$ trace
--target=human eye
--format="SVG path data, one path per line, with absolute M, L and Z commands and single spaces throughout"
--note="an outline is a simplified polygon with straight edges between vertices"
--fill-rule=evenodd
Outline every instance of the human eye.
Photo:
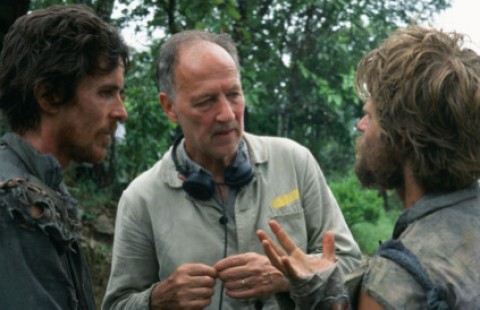
M 231 92 L 227 94 L 227 97 L 233 99 L 238 98 L 236 97 L 240 96 L 240 93 L 235 91 L 233 92 Z
M 109 99 L 115 96 L 116 95 L 116 91 L 112 89 L 104 89 L 100 91 L 100 96 L 104 98 L 105 99 Z
M 238 90 L 233 90 L 228 93 L 227 94 L 227 98 L 230 100 L 234 101 L 243 96 L 242 92 Z
M 101 88 L 99 91 L 99 95 L 104 101 L 109 102 L 121 100 L 123 102 L 125 99 L 125 93 L 123 88 L 115 87 L 104 87 L 106 88 Z
M 204 97 L 194 102 L 193 106 L 199 108 L 206 108 L 211 105 L 215 102 L 215 97 L 211 96 L 207 96 L 209 97 Z

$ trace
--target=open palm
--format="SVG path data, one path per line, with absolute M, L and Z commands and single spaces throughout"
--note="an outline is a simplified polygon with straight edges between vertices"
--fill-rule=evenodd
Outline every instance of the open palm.
M 322 241 L 323 251 L 321 257 L 313 257 L 306 254 L 300 249 L 276 221 L 271 220 L 268 224 L 275 235 L 281 247 L 275 244 L 268 236 L 265 232 L 261 230 L 257 231 L 257 235 L 261 242 L 265 252 L 271 263 L 291 280 L 296 280 L 302 278 L 307 277 L 328 267 L 335 263 L 336 259 L 334 251 L 334 237 L 332 232 L 328 231 L 324 233 Z

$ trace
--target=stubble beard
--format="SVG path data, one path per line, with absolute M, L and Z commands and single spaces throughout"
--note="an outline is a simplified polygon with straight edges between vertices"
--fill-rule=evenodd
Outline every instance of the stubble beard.
M 78 163 L 84 163 L 99 164 L 103 162 L 107 155 L 109 147 L 111 146 L 111 140 L 107 142 L 102 141 L 102 137 L 97 136 L 94 140 L 89 143 L 85 143 L 84 141 L 76 141 L 71 139 L 68 133 L 62 138 L 62 142 L 60 145 L 61 149 L 65 150 L 65 152 L 69 154 L 70 161 L 71 160 Z M 111 135 L 112 141 L 114 137 Z M 102 135 L 99 132 L 98 135 Z

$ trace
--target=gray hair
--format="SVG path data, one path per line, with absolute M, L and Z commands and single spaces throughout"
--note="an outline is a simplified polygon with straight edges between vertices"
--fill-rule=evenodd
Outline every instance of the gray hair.
M 238 69 L 240 69 L 239 59 L 236 46 L 231 37 L 231 36 L 225 33 L 218 34 L 200 30 L 187 30 L 173 35 L 161 46 L 157 64 L 157 76 L 158 90 L 167 94 L 173 102 L 175 99 L 175 70 L 177 62 L 177 56 L 181 46 L 197 41 L 207 41 L 218 45 L 228 52 L 236 63 Z

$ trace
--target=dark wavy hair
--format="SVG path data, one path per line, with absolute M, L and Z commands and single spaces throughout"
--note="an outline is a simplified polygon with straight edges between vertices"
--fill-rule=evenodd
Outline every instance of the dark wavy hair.
M 197 41 L 207 41 L 218 45 L 228 52 L 236 63 L 238 69 L 240 70 L 239 58 L 236 46 L 230 35 L 224 33 L 218 34 L 200 30 L 186 30 L 173 35 L 161 46 L 159 56 L 157 62 L 157 79 L 159 91 L 166 93 L 175 102 L 175 70 L 177 63 L 177 58 L 179 50 L 182 45 L 191 43 Z
M 4 44 L 0 56 L 0 107 L 3 111 L 12 130 L 20 133 L 37 128 L 40 122 L 40 110 L 35 97 L 35 89 L 41 85 L 46 86 L 50 93 L 60 100 L 55 103 L 59 105 L 65 104 L 73 98 L 79 82 L 86 76 L 109 73 L 121 64 L 127 69 L 129 65 L 128 47 L 116 30 L 101 19 L 90 8 L 80 5 L 54 6 L 32 12 L 17 19 L 4 38 Z
M 394 33 L 378 48 L 367 54 L 359 63 L 355 84 L 358 94 L 365 100 L 370 100 L 378 117 L 382 140 L 389 145 L 399 147 L 405 160 L 410 164 L 415 178 L 427 192 L 456 190 L 468 186 L 480 177 L 480 57 L 472 50 L 464 47 L 464 36 L 455 32 L 449 33 L 417 26 L 409 26 Z

